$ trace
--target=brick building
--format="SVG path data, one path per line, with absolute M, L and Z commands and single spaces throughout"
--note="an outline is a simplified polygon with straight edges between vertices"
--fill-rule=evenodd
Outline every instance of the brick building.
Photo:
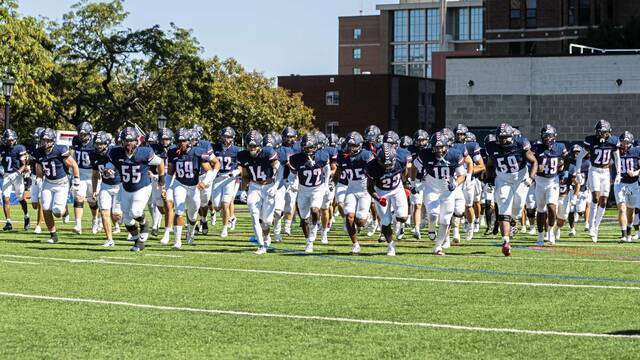
M 350 131 L 362 132 L 368 125 L 375 124 L 384 131 L 393 130 L 403 135 L 412 134 L 419 128 L 430 129 L 444 126 L 444 81 L 413 77 L 387 75 L 329 75 L 325 76 L 278 76 L 278 86 L 294 92 L 301 92 L 306 105 L 312 108 L 315 116 L 314 125 L 319 129 L 328 133 L 333 132 L 343 136 Z
M 586 34 L 589 28 L 607 22 L 617 25 L 625 24 L 632 16 L 640 16 L 640 1 L 630 0 L 485 0 L 485 40 L 486 54 L 502 56 L 511 55 L 553 55 L 568 54 L 569 44 Z

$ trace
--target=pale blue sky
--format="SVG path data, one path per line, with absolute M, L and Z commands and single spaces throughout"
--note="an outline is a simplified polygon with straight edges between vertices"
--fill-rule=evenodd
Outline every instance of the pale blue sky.
M 125 8 L 130 14 L 125 25 L 132 28 L 148 27 L 157 24 L 166 29 L 171 21 L 182 27 L 191 29 L 203 48 L 205 56 L 234 57 L 247 68 L 264 72 L 268 76 L 287 75 L 292 73 L 305 75 L 337 73 L 338 31 L 338 16 L 357 15 L 361 7 L 366 15 L 377 13 L 374 6 L 378 3 L 392 3 L 398 0 L 379 1 L 371 0 L 276 0 L 272 1 L 252 0 L 239 1 L 235 0 L 220 1 L 216 0 L 180 0 L 176 1 L 156 0 L 125 0 Z M 58 21 L 76 0 L 19 0 L 21 13 L 34 16 L 41 15 Z

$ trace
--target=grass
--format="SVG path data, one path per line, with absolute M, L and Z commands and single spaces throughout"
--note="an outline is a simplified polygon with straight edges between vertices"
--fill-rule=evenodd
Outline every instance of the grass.
M 314 256 L 302 255 L 303 241 L 299 230 L 264 257 L 251 254 L 255 247 L 248 242 L 251 230 L 246 212 L 239 212 L 238 227 L 228 239 L 219 238 L 220 224 L 212 228 L 210 235 L 196 239 L 196 244 L 175 252 L 151 238 L 144 253 L 131 253 L 124 234 L 116 235 L 116 248 L 102 249 L 102 234 L 72 235 L 71 224 L 59 224 L 61 245 L 46 245 L 47 236 L 16 230 L 0 235 L 0 358 L 351 358 L 543 358 L 635 358 L 640 346 L 640 338 L 569 336 L 574 333 L 640 335 L 640 278 L 637 273 L 640 251 L 638 244 L 617 244 L 618 233 L 613 214 L 608 212 L 599 243 L 593 245 L 581 228 L 576 238 L 564 237 L 555 247 L 536 248 L 534 236 L 517 234 L 511 259 L 501 256 L 498 238 L 477 235 L 472 242 L 450 248 L 444 258 L 431 255 L 432 242 L 407 240 L 398 242 L 398 257 L 386 257 L 386 246 L 364 236 L 362 255 L 349 255 L 350 243 L 339 221 L 330 234 L 330 245 L 317 244 Z M 172 309 L 17 297 L 7 293 L 172 307 Z M 385 320 L 393 323 L 345 322 L 344 318 L 360 320 Z M 508 332 L 504 329 L 556 332 L 564 334 Z M 421 324 L 466 326 L 466 329 L 440 328 Z M 312 317 L 303 319 L 264 316 L 270 314 Z M 14 227 L 21 225 L 18 208 L 14 208 Z M 533 283 L 553 286 L 529 286 Z

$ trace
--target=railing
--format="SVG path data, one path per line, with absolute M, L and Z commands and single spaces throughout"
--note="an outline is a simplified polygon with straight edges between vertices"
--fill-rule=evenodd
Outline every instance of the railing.
M 574 49 L 576 54 L 579 49 L 579 54 L 583 54 L 587 51 L 592 54 L 604 54 L 611 53 L 615 54 L 626 53 L 631 53 L 640 54 L 640 49 L 604 49 L 571 43 L 569 47 L 569 54 L 574 55 Z

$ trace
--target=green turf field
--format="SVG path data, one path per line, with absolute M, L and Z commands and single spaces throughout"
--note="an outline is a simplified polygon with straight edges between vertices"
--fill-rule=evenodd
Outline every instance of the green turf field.
M 209 236 L 196 239 L 196 245 L 175 252 L 152 237 L 143 253 L 131 253 L 124 234 L 117 235 L 115 248 L 101 249 L 104 234 L 92 235 L 85 221 L 85 235 L 72 235 L 71 224 L 60 225 L 60 245 L 47 245 L 48 234 L 36 235 L 18 230 L 0 234 L 0 358 L 206 358 L 210 359 L 233 358 L 375 358 L 462 358 L 469 359 L 534 358 L 628 359 L 640 357 L 640 244 L 617 244 L 618 232 L 613 213 L 608 213 L 599 244 L 593 244 L 579 226 L 578 238 L 563 237 L 555 247 L 536 248 L 533 236 L 517 235 L 512 258 L 503 257 L 497 239 L 481 236 L 485 229 L 471 242 L 450 248 L 444 258 L 431 255 L 432 241 L 398 241 L 397 257 L 386 257 L 386 246 L 366 236 L 360 256 L 349 255 L 350 245 L 339 221 L 330 235 L 330 245 L 316 244 L 314 256 L 301 254 L 304 245 L 300 230 L 265 256 L 253 256 L 247 213 L 239 213 L 238 229 L 226 240 L 219 239 L 220 224 L 213 227 Z M 14 227 L 22 228 L 18 208 L 14 208 Z

